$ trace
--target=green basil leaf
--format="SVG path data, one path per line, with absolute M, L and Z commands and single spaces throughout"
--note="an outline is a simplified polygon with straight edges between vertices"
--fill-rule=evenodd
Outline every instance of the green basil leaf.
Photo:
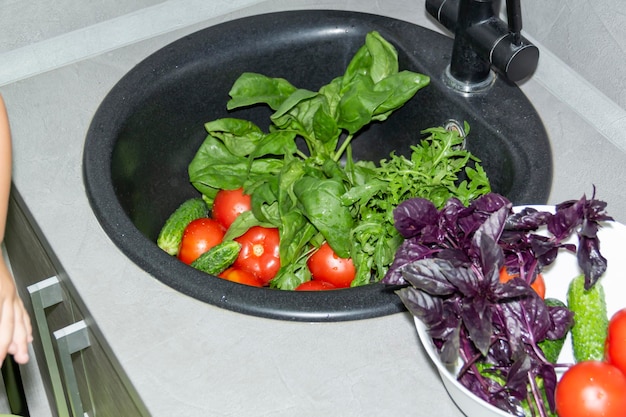
M 328 178 L 332 178 L 342 182 L 349 183 L 349 179 L 344 170 L 339 163 L 331 159 L 326 159 L 321 167 L 321 171 L 323 172 L 324 176 Z
M 281 240 L 279 249 L 281 262 L 286 265 L 295 261 L 302 256 L 303 252 L 308 250 L 310 240 L 318 233 L 315 228 L 300 211 L 295 210 L 285 214 L 281 218 L 282 221 L 279 230 Z
M 276 130 L 278 131 L 271 132 L 263 136 L 256 145 L 255 149 L 249 154 L 253 158 L 257 158 L 269 155 L 275 155 L 294 154 L 297 150 L 295 139 L 297 135 L 295 131 Z
M 188 166 L 188 172 L 190 181 L 195 188 L 209 198 L 214 198 L 219 189 L 235 189 L 241 187 L 246 183 L 252 180 L 259 180 L 259 177 L 270 179 L 282 169 L 283 163 L 282 159 L 269 158 L 257 159 L 250 162 L 247 157 L 235 155 L 217 138 L 209 135 L 205 140 Z
M 398 73 L 398 57 L 396 49 L 377 32 L 375 31 L 369 33 L 366 37 L 365 44 L 372 59 L 370 65 L 369 74 L 374 83 L 377 83 L 389 76 Z
M 242 235 L 248 231 L 251 227 L 258 226 L 271 228 L 276 226 L 272 224 L 260 221 L 255 217 L 252 211 L 246 211 L 237 216 L 223 237 L 223 241 L 226 241 L 234 239 Z
M 301 103 L 304 101 L 307 101 L 313 98 L 318 96 L 319 93 L 304 89 L 297 89 L 288 97 L 286 99 L 271 117 L 272 120 L 277 119 L 286 114 L 290 112 Z
M 212 136 L 208 136 L 198 150 L 188 167 L 188 171 L 190 182 L 202 193 L 213 199 L 220 188 L 231 189 L 237 188 L 239 180 L 234 180 L 230 175 L 222 176 L 221 174 L 222 170 L 228 170 L 228 172 L 247 173 L 247 160 L 232 154 L 220 140 Z
M 332 81 L 328 84 L 321 87 L 319 91 L 320 95 L 326 99 L 327 111 L 329 115 L 336 119 L 338 106 L 341 99 L 341 95 L 342 83 L 343 77 L 337 77 Z
M 375 86 L 370 78 L 361 76 L 356 78 L 351 84 L 350 88 L 344 93 L 339 104 L 338 111 L 338 126 L 353 134 L 372 121 L 372 117 L 378 107 L 392 96 L 394 92 L 387 90 L 383 90 L 379 91 L 375 90 Z
M 205 128 L 210 135 L 219 138 L 224 144 L 230 153 L 237 156 L 247 156 L 256 149 L 257 145 L 262 139 L 264 135 L 260 128 L 253 123 L 245 120 L 233 118 L 222 118 L 205 124 Z
M 251 203 L 252 211 L 257 219 L 263 222 L 272 224 L 277 228 L 281 222 L 281 217 L 278 208 L 278 190 L 279 188 L 278 181 L 276 174 L 255 188 L 251 195 Z
M 318 140 L 324 143 L 328 154 L 331 154 L 335 149 L 337 145 L 337 142 L 341 132 L 334 117 L 329 114 L 321 105 L 314 114 L 312 121 L 312 126 L 313 136 Z
M 366 35 L 365 43 L 357 52 L 349 63 L 342 80 L 343 87 L 347 86 L 351 83 L 359 76 L 368 76 L 375 84 L 388 76 L 398 72 L 398 58 L 396 49 L 377 32 L 373 31 Z
M 401 107 L 410 99 L 414 96 L 416 92 L 430 83 L 430 78 L 424 75 L 415 73 L 408 71 L 403 71 L 392 75 L 382 80 L 373 87 L 375 91 L 390 93 L 384 101 L 377 106 L 373 113 L 375 115 L 387 114 Z
M 341 84 L 342 88 L 350 85 L 357 76 L 369 76 L 369 73 L 372 61 L 372 57 L 366 45 L 365 44 L 359 48 L 349 63 L 341 80 Z
M 349 208 L 341 204 L 341 197 L 345 192 L 345 187 L 341 182 L 334 179 L 321 180 L 307 175 L 294 184 L 294 191 L 299 201 L 303 213 L 325 238 L 338 256 L 345 258 L 350 257 L 351 241 L 351 230 L 354 225 L 354 221 Z
M 280 78 L 271 78 L 261 74 L 253 73 L 243 73 L 234 83 L 229 93 L 231 98 L 227 103 L 227 109 L 231 109 L 264 103 L 270 106 L 274 110 L 278 109 L 282 104 L 296 89 L 287 80 Z

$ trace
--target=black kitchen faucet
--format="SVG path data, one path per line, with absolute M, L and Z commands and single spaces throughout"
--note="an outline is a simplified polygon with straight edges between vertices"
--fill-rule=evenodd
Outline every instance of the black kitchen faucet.
M 512 82 L 519 81 L 531 75 L 536 69 L 539 57 L 539 49 L 521 35 L 522 21 L 520 0 L 506 0 L 507 18 L 506 23 L 498 17 L 501 6 L 501 0 L 426 0 L 426 10 L 450 31 L 454 33 L 454 41 L 451 61 L 446 74 L 446 82 L 452 87 L 467 93 L 476 92 L 489 88 L 494 78 L 493 69 L 497 70 Z

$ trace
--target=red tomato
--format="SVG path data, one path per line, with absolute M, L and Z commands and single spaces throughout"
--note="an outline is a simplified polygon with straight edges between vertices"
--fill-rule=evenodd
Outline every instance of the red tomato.
M 266 285 L 276 274 L 280 268 L 279 243 L 279 232 L 277 228 L 266 228 L 259 226 L 253 226 L 246 233 L 234 240 L 240 243 L 242 246 L 238 257 L 234 263 L 235 267 L 252 273 Z
M 309 259 L 307 263 L 309 270 L 310 270 L 314 280 L 324 281 L 329 283 L 338 288 L 344 288 L 349 287 L 355 276 L 356 270 L 351 258 L 344 259 L 337 256 L 328 243 L 324 243 Z
M 626 377 L 619 369 L 608 363 L 597 361 L 585 361 L 576 364 L 569 368 L 563 375 L 556 388 L 556 406 L 558 417 L 626 417 Z
M 294 289 L 297 291 L 312 291 L 331 290 L 336 288 L 335 286 L 327 282 L 323 281 L 313 280 L 304 282 Z
M 225 232 L 222 226 L 214 220 L 207 218 L 201 218 L 190 222 L 185 229 L 183 235 L 179 250 L 178 257 L 181 261 L 187 264 L 191 264 L 195 260 L 201 255 L 222 241 Z
M 540 297 L 544 300 L 546 291 L 545 281 L 542 275 L 538 274 L 535 280 L 531 285 L 531 286 Z M 510 274 L 506 267 L 502 267 L 500 271 L 500 275 L 499 279 L 502 284 L 520 275 L 516 274 Z
M 609 324 L 608 333 L 605 352 L 608 362 L 619 368 L 626 376 L 626 308 L 615 313 L 612 317 Z
M 227 230 L 237 217 L 243 212 L 251 210 L 251 199 L 250 195 L 244 194 L 242 188 L 234 190 L 221 190 L 216 194 L 212 208 L 212 217 L 221 224 Z
M 250 272 L 232 267 L 227 269 L 218 276 L 229 281 L 236 282 L 242 284 L 258 287 L 262 287 L 264 283 Z

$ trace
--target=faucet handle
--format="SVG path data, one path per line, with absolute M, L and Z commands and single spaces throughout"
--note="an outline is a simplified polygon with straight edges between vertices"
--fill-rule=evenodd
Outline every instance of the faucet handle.
M 493 66 L 499 70 L 510 80 L 514 82 L 519 81 L 531 75 L 537 67 L 539 58 L 539 49 L 524 37 L 513 33 L 508 33 L 497 41 L 490 52 L 490 61 Z
M 506 5 L 508 26 L 510 33 L 513 34 L 513 39 L 515 44 L 519 46 L 521 39 L 522 19 L 521 4 L 520 0 L 506 0 Z

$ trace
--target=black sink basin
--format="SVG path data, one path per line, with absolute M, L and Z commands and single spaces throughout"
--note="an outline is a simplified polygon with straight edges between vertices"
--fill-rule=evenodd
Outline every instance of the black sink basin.
M 350 289 L 320 292 L 292 292 L 243 286 L 199 272 L 171 257 L 155 246 L 156 237 L 167 216 L 184 200 L 198 194 L 188 181 L 187 166 L 205 137 L 204 122 L 231 115 L 251 120 L 265 129 L 270 112 L 267 108 L 257 107 L 228 113 L 225 106 L 230 88 L 241 72 L 250 71 L 287 79 L 296 86 L 315 90 L 341 74 L 369 31 L 376 30 L 399 50 L 400 68 L 428 74 L 432 82 L 385 122 L 371 127 L 353 142 L 355 158 L 377 160 L 388 156 L 390 152 L 407 153 L 422 129 L 442 124 L 449 119 L 468 122 L 472 126 L 467 145 L 482 161 L 495 191 L 508 196 L 515 204 L 546 203 L 552 179 L 552 158 L 548 139 L 541 121 L 531 104 L 517 87 L 498 79 L 488 93 L 469 97 L 450 91 L 441 80 L 450 58 L 452 41 L 443 35 L 399 20 L 359 13 L 335 11 L 295 11 L 256 16 L 228 22 L 196 32 L 162 48 L 132 69 L 107 95 L 94 117 L 87 135 L 84 152 L 84 181 L 92 207 L 105 232 L 126 255 L 151 275 L 178 291 L 205 302 L 238 312 L 259 316 L 298 321 L 342 321 L 380 316 L 402 311 L 404 307 L 391 289 L 379 284 Z M 358 140 L 366 141 L 368 146 L 358 147 Z

